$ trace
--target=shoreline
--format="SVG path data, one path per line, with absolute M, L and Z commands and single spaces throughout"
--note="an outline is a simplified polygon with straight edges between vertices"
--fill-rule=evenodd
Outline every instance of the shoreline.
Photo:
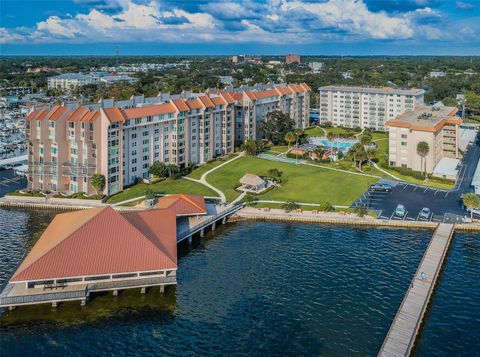
M 348 214 L 342 215 L 336 212 L 321 212 L 314 214 L 308 211 L 299 213 L 293 212 L 287 213 L 283 210 L 277 209 L 272 209 L 268 210 L 252 208 L 244 208 L 237 212 L 229 218 L 229 222 L 252 221 L 276 221 L 293 222 L 325 224 L 357 226 L 376 227 L 408 228 L 423 229 L 435 229 L 439 223 L 437 222 L 415 221 L 391 220 L 374 218 L 367 216 L 363 217 L 359 217 L 354 214 Z M 480 232 L 480 223 L 463 223 L 461 224 L 455 224 L 455 231 L 465 231 Z
M 326 224 L 338 225 L 403 228 L 430 229 L 435 229 L 439 222 L 393 220 L 373 218 L 369 216 L 362 217 L 349 213 L 343 215 L 338 212 L 319 212 L 315 214 L 310 211 L 305 211 L 300 213 L 292 212 L 287 213 L 281 209 L 270 209 L 245 207 L 228 218 L 228 222 L 232 223 L 242 221 L 277 221 Z M 15 202 L 0 199 L 0 208 L 40 209 L 43 210 L 54 210 L 58 211 L 87 209 L 102 206 L 97 204 L 89 205 L 73 205 L 68 203 L 64 204 L 59 203 L 55 204 L 42 202 Z M 480 223 L 461 223 L 455 225 L 455 231 L 461 231 L 480 232 Z M 115 209 L 123 211 L 135 210 L 130 207 L 115 207 Z

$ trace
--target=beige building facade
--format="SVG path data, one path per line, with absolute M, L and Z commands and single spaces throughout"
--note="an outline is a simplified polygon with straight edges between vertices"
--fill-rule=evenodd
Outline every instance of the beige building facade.
M 96 173 L 104 175 L 106 179 L 104 194 L 111 195 L 140 180 L 150 178 L 149 167 L 157 161 L 182 167 L 204 163 L 216 157 L 227 155 L 234 152 L 235 145 L 249 138 L 262 138 L 259 128 L 268 113 L 274 110 L 280 110 L 291 115 L 297 127 L 305 128 L 308 124 L 309 98 L 309 87 L 303 84 L 278 87 L 269 90 L 196 94 L 185 92 L 180 95 L 161 94 L 157 97 L 145 98 L 138 96 L 125 101 L 102 100 L 98 103 L 81 106 L 76 105 L 47 107 L 34 110 L 27 116 L 26 133 L 29 149 L 27 178 L 29 190 L 37 190 L 45 192 L 78 193 L 94 194 L 96 190 L 90 184 L 91 177 Z
M 422 171 L 425 169 L 427 173 L 432 173 L 435 167 L 443 157 L 460 159 L 459 142 L 459 138 L 461 118 L 455 116 L 458 108 L 441 106 L 440 107 L 428 106 L 421 106 L 412 111 L 401 115 L 387 123 L 389 130 L 389 165 L 392 166 L 409 168 L 416 171 Z M 417 151 L 417 146 L 419 142 L 427 142 L 429 151 L 423 162 L 422 158 Z

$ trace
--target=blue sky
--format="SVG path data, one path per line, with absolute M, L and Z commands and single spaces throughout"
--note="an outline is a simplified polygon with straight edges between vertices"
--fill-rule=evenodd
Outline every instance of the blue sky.
M 282 54 L 289 52 L 318 55 L 480 55 L 480 0 L 325 0 L 321 1 L 303 0 L 113 0 L 0 0 L 0 53 L 5 55 L 16 54 L 45 55 L 80 54 L 113 54 L 118 44 L 121 54 L 175 55 L 182 54 Z

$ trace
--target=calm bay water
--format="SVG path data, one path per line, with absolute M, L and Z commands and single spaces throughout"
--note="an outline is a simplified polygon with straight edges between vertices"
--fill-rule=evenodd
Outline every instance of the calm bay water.
M 192 248 L 181 247 L 179 263 L 178 286 L 170 288 L 163 295 L 153 288 L 143 295 L 137 290 L 123 291 L 118 298 L 107 294 L 95 296 L 83 309 L 79 303 L 67 303 L 54 310 L 48 305 L 27 307 L 5 312 L 1 318 L 0 355 L 115 355 L 142 355 L 147 354 L 180 356 L 199 355 L 312 355 L 319 356 L 376 355 L 430 238 L 432 232 L 383 229 L 370 229 L 282 223 L 245 222 L 228 225 L 194 244 Z M 0 284 L 9 278 L 40 232 L 53 217 L 52 213 L 15 210 L 0 210 Z M 419 353 L 440 355 L 449 349 L 431 349 L 440 333 L 435 331 L 435 320 L 422 337 Z M 452 301 L 439 299 L 439 307 L 432 306 L 432 320 L 437 307 L 444 315 L 443 304 L 451 305 Z M 478 271 L 478 239 L 470 259 Z M 444 275 L 445 283 L 459 272 L 447 266 Z M 478 293 L 479 287 L 467 282 L 469 275 L 464 284 Z M 456 255 L 458 238 L 448 260 Z M 454 326 L 454 322 L 446 318 L 445 323 Z M 468 348 L 473 348 L 470 340 L 465 340 Z M 468 300 L 468 296 L 459 296 L 455 299 Z M 469 258 L 458 252 L 464 261 Z M 441 295 L 442 285 L 435 297 Z

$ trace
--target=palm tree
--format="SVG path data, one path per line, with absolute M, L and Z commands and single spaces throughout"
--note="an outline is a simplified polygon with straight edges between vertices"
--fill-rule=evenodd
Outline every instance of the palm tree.
M 296 139 L 296 147 L 298 147 L 298 142 L 299 138 L 303 135 L 303 129 L 299 128 L 298 128 L 296 129 L 295 129 L 293 133 Z
M 371 166 L 371 162 L 376 158 L 377 153 L 377 149 L 373 148 L 374 147 L 369 147 L 365 152 L 367 158 L 369 162 L 370 167 Z
M 367 134 L 365 134 L 361 136 L 360 140 L 361 144 L 365 146 L 371 143 L 372 138 L 371 135 Z
M 473 210 L 479 208 L 480 206 L 480 199 L 478 195 L 473 192 L 472 192 L 462 195 L 463 204 L 470 210 L 471 219 L 473 219 Z
M 290 150 L 291 143 L 295 141 L 295 136 L 293 132 L 287 132 L 285 136 L 285 140 L 288 144 L 288 149 Z
M 426 161 L 425 159 L 429 152 L 429 147 L 428 143 L 427 143 L 423 141 L 417 143 L 417 153 L 421 158 L 421 167 L 424 168 L 425 178 L 426 176 Z M 424 163 L 425 161 L 425 165 Z
M 322 159 L 323 155 L 325 151 L 322 146 L 316 146 L 315 151 L 314 151 L 317 157 L 317 159 Z
M 333 152 L 332 153 L 333 149 L 332 146 L 333 142 L 335 139 L 335 134 L 331 131 L 330 130 L 327 134 L 327 140 L 329 141 L 330 145 L 330 157 L 331 161 L 333 160 L 332 156 Z

